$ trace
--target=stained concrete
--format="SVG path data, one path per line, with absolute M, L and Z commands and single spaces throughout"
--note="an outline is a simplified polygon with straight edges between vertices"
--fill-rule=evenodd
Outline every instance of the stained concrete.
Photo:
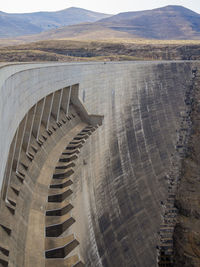
M 168 184 L 167 177 L 173 169 L 177 132 L 180 128 L 181 122 L 181 114 L 186 112 L 185 94 L 191 83 L 193 63 L 187 62 L 121 62 L 123 63 L 57 64 L 35 64 L 10 66 L 2 68 L 2 73 L 8 76 L 1 88 L 0 112 L 1 120 L 0 130 L 1 136 L 0 148 L 2 161 L 0 166 L 2 178 L 9 148 L 17 126 L 30 107 L 47 94 L 73 84 L 79 83 L 80 87 L 79 95 L 88 111 L 93 114 L 104 114 L 104 124 L 94 132 L 82 147 L 74 170 L 71 202 L 74 208 L 72 214 L 76 221 L 63 235 L 73 232 L 77 235 L 80 245 L 76 250 L 83 257 L 86 267 L 115 266 L 133 267 L 156 266 L 157 262 L 157 246 L 159 242 L 159 233 L 163 212 L 161 203 L 166 203 L 168 195 Z M 22 254 L 13 256 L 18 258 L 22 266 L 34 266 L 33 264 L 25 265 Z M 31 262 L 28 252 L 26 260 Z M 23 238 L 29 235 L 29 230 Z M 23 242 L 18 246 L 25 246 Z
M 190 64 L 174 64 L 141 65 L 130 71 L 122 83 L 120 72 L 114 77 L 110 78 L 106 85 L 98 89 L 98 79 L 95 85 L 95 89 L 85 90 L 85 105 L 95 111 L 105 110 L 105 116 L 103 125 L 96 134 L 89 139 L 90 145 L 83 147 L 80 159 L 80 167 L 75 173 L 77 184 L 74 190 L 77 194 L 72 203 L 75 208 L 74 215 L 77 219 L 77 223 L 73 225 L 74 231 L 81 235 L 82 241 L 86 246 L 80 247 L 86 261 L 86 266 L 157 266 L 157 251 L 156 247 L 159 243 L 159 232 L 162 221 L 163 210 L 161 202 L 165 204 L 168 196 L 168 185 L 167 176 L 173 169 L 175 148 L 177 140 L 177 134 L 182 119 L 180 115 L 186 111 L 185 100 L 185 92 L 190 85 L 192 76 Z M 95 90 L 95 103 L 92 95 Z M 83 163 L 82 156 L 86 164 Z

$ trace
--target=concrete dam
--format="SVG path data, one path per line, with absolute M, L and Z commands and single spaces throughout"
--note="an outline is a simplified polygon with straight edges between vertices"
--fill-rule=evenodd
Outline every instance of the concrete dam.
M 1 188 L 0 209 L 0 265 L 15 267 L 51 267 L 55 266 L 80 267 L 141 267 L 200 266 L 200 227 L 199 223 L 200 213 L 199 181 L 200 167 L 198 156 L 200 150 L 199 139 L 199 121 L 200 77 L 198 73 L 199 63 L 190 61 L 159 62 L 74 63 L 0 64 L 0 184 Z

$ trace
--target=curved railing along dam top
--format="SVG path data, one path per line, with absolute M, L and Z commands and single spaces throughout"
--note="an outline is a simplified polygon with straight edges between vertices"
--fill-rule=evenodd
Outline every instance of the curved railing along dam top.
M 123 62 L 119 63 L 58 63 L 2 65 L 0 69 L 0 147 L 1 158 L 0 167 L 0 183 L 7 186 L 6 165 L 10 161 L 11 149 L 17 130 L 36 104 L 45 114 L 45 103 L 50 99 L 56 99 L 49 102 L 56 106 L 64 107 L 64 94 L 72 93 L 72 97 L 69 101 L 69 114 L 65 110 L 61 122 L 52 110 L 49 120 L 52 124 L 56 121 L 55 133 L 50 136 L 42 134 L 44 140 L 40 143 L 41 139 L 36 140 L 38 147 L 32 146 L 33 151 L 28 158 L 33 157 L 29 166 L 21 162 L 25 176 L 19 190 L 16 181 L 9 203 L 0 215 L 3 219 L 0 244 L 2 264 L 12 266 L 56 266 L 55 258 L 59 261 L 60 266 L 74 266 L 65 256 L 74 258 L 76 253 L 81 260 L 77 263 L 95 267 L 106 266 L 156 266 L 158 259 L 158 249 L 160 245 L 160 231 L 168 202 L 171 198 L 169 186 L 171 175 L 175 173 L 178 162 L 177 149 L 177 137 L 182 126 L 183 118 L 187 115 L 188 107 L 184 101 L 192 83 L 194 63 L 184 62 Z M 74 170 L 65 175 L 72 175 L 69 181 L 56 183 L 50 179 L 61 177 L 58 169 L 67 168 L 65 164 L 61 167 L 57 162 L 65 162 L 61 155 L 69 155 L 87 131 L 95 129 L 79 152 L 75 163 L 70 163 Z M 70 194 L 70 217 L 59 218 L 59 223 L 54 223 L 58 218 L 44 218 L 49 214 L 59 215 L 49 211 L 49 206 L 58 205 L 47 202 L 61 202 L 59 210 L 61 215 L 65 203 L 62 196 Z M 86 119 L 86 110 L 91 114 L 99 114 L 104 116 L 102 126 L 96 129 L 100 121 Z M 62 188 L 63 192 L 56 194 L 47 190 Z M 62 247 L 62 252 L 52 248 L 52 244 Z M 1 204 L 7 200 L 3 188 Z M 63 118 L 70 115 L 70 124 Z M 6 208 L 11 209 L 11 214 L 5 212 Z M 63 189 L 69 185 L 71 191 Z M 46 226 L 46 242 L 44 236 Z M 43 131 L 48 130 L 43 126 Z M 57 228 L 55 233 L 54 224 Z

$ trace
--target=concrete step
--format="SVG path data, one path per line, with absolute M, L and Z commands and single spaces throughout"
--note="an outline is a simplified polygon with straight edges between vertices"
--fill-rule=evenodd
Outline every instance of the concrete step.
M 54 225 L 61 224 L 68 220 L 72 217 L 70 213 L 68 213 L 62 216 L 46 216 L 46 220 L 45 218 L 46 223 L 46 227 Z
M 83 144 L 79 142 L 80 143 L 72 144 L 69 143 L 66 148 L 68 150 L 73 150 L 79 148 L 80 148 L 84 145 Z
M 92 134 L 92 133 L 91 129 L 86 128 L 82 130 L 81 133 L 86 133 L 90 135 Z
M 52 135 L 53 131 L 49 129 L 45 131 L 49 134 L 47 135 Z
M 71 113 L 71 115 L 74 119 L 76 116 L 74 113 Z
M 85 128 L 81 130 L 79 134 L 86 134 L 91 135 L 92 133 L 92 128 L 89 128 L 85 127 Z
M 62 179 L 67 178 L 74 173 L 74 170 L 71 168 L 68 169 L 63 171 L 63 169 L 56 169 L 53 175 L 53 178 L 56 179 Z
M 46 238 L 45 243 L 45 247 L 46 249 L 45 254 L 46 258 L 64 258 L 75 248 L 79 245 L 79 241 L 75 238 L 74 234 L 73 234 L 66 237 L 58 238 Z
M 74 148 L 76 149 L 65 149 L 62 154 L 62 155 L 66 155 L 79 154 L 80 153 L 80 149 L 78 148 Z
M 73 184 L 72 180 L 70 178 L 66 178 L 64 179 L 60 179 L 52 180 L 51 185 L 50 183 L 50 188 L 65 188 Z
M 8 266 L 9 249 L 7 245 L 6 247 L 6 245 L 2 243 L 3 239 L 0 243 L 0 266 Z
M 61 119 L 62 123 L 66 124 L 67 120 L 66 122 L 66 119 L 62 119 L 62 121 Z
M 89 134 L 80 134 L 76 135 L 73 139 L 75 140 L 88 139 L 89 138 Z
M 20 186 L 16 183 L 16 179 L 14 182 L 13 180 L 10 184 L 10 187 L 14 192 L 18 197 L 20 190 Z
M 66 117 L 68 121 L 72 120 L 71 116 L 69 115 L 67 116 Z
M 69 142 L 69 144 L 73 144 L 73 145 L 81 143 L 84 144 L 85 142 L 85 140 L 83 139 L 79 139 L 81 140 L 73 140 Z
M 46 237 L 57 237 L 61 235 L 65 231 L 75 222 L 75 219 L 69 214 L 65 214 L 67 215 L 59 216 L 46 216 L 46 225 L 47 223 L 46 230 Z
M 29 152 L 27 152 L 26 155 L 30 161 L 33 161 L 34 157 L 33 153 Z
M 78 135 L 77 133 L 77 137 L 84 136 L 90 136 L 91 134 L 91 132 L 90 131 L 86 133 L 87 132 L 83 132 L 81 131 Z
M 41 146 L 42 146 L 44 142 L 45 141 L 43 141 L 40 139 L 36 140 L 36 141 L 40 147 Z
M 7 267 L 8 266 L 8 262 L 9 260 L 8 256 L 3 253 L 0 247 L 0 266 Z
M 1 239 L 0 246 L 0 250 L 4 255 L 8 256 L 9 254 L 9 247 L 2 243 L 2 241 Z
M 84 128 L 87 129 L 88 129 L 92 131 L 93 133 L 98 127 L 99 126 L 95 126 L 89 125 Z
M 24 174 L 21 172 L 16 172 L 16 176 L 20 181 L 20 182 L 24 183 L 23 182 L 25 178 L 25 174 Z
M 7 199 L 12 206 L 15 207 L 16 207 L 16 198 L 10 197 L 12 196 L 7 196 Z
M 49 237 L 45 238 L 45 249 L 46 251 L 61 247 L 63 247 L 67 244 L 74 240 L 75 239 L 75 235 L 74 234 L 70 234 L 70 235 L 63 237 L 55 238 L 54 236 L 53 238 Z
M 13 220 L 13 211 L 9 209 L 8 205 L 9 207 L 10 205 L 12 209 L 14 207 L 11 204 L 4 201 L 1 201 L 0 204 L 1 215 L 0 218 L 0 225 L 3 230 L 8 234 L 8 237 L 11 233 L 12 226 Z
M 9 186 L 7 193 L 6 199 L 5 203 L 7 207 L 13 215 L 15 214 L 15 210 L 16 208 L 18 195 L 14 192 L 12 188 Z
M 47 204 L 46 215 L 47 216 L 61 216 L 69 212 L 73 207 L 73 206 L 68 200 L 64 200 L 63 202 L 58 203 L 54 202 L 50 202 Z
M 15 205 L 12 204 L 9 198 L 8 197 L 8 202 L 7 200 L 5 204 L 6 206 L 10 211 L 13 215 L 15 214 L 16 202 Z
M 77 159 L 79 157 L 75 154 L 67 156 L 64 157 L 61 157 L 59 160 L 59 162 L 68 162 L 66 163 L 72 162 L 72 161 Z
M 55 167 L 55 174 L 57 170 L 65 170 L 72 167 L 75 167 L 75 163 L 74 162 L 66 163 L 61 162 L 60 164 L 59 162 L 59 165 Z
M 58 189 L 53 188 L 49 189 L 48 203 L 49 202 L 61 202 L 71 195 L 73 192 L 71 188 L 69 187 L 70 188 L 65 189 L 67 188 Z
M 3 244 L 1 242 L 0 245 L 0 265 L 4 267 L 4 266 L 8 266 L 9 256 L 9 248 Z

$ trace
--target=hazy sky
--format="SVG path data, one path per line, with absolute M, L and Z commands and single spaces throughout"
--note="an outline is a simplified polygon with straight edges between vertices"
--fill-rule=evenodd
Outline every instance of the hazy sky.
M 200 0 L 156 0 L 96 0 L 58 0 L 54 1 L 50 0 L 1 0 L 0 11 L 12 13 L 32 12 L 39 11 L 52 11 L 64 9 L 70 7 L 79 7 L 95 11 L 113 14 L 120 13 L 118 12 L 133 11 L 151 9 L 168 5 L 182 5 L 195 11 L 200 13 Z

